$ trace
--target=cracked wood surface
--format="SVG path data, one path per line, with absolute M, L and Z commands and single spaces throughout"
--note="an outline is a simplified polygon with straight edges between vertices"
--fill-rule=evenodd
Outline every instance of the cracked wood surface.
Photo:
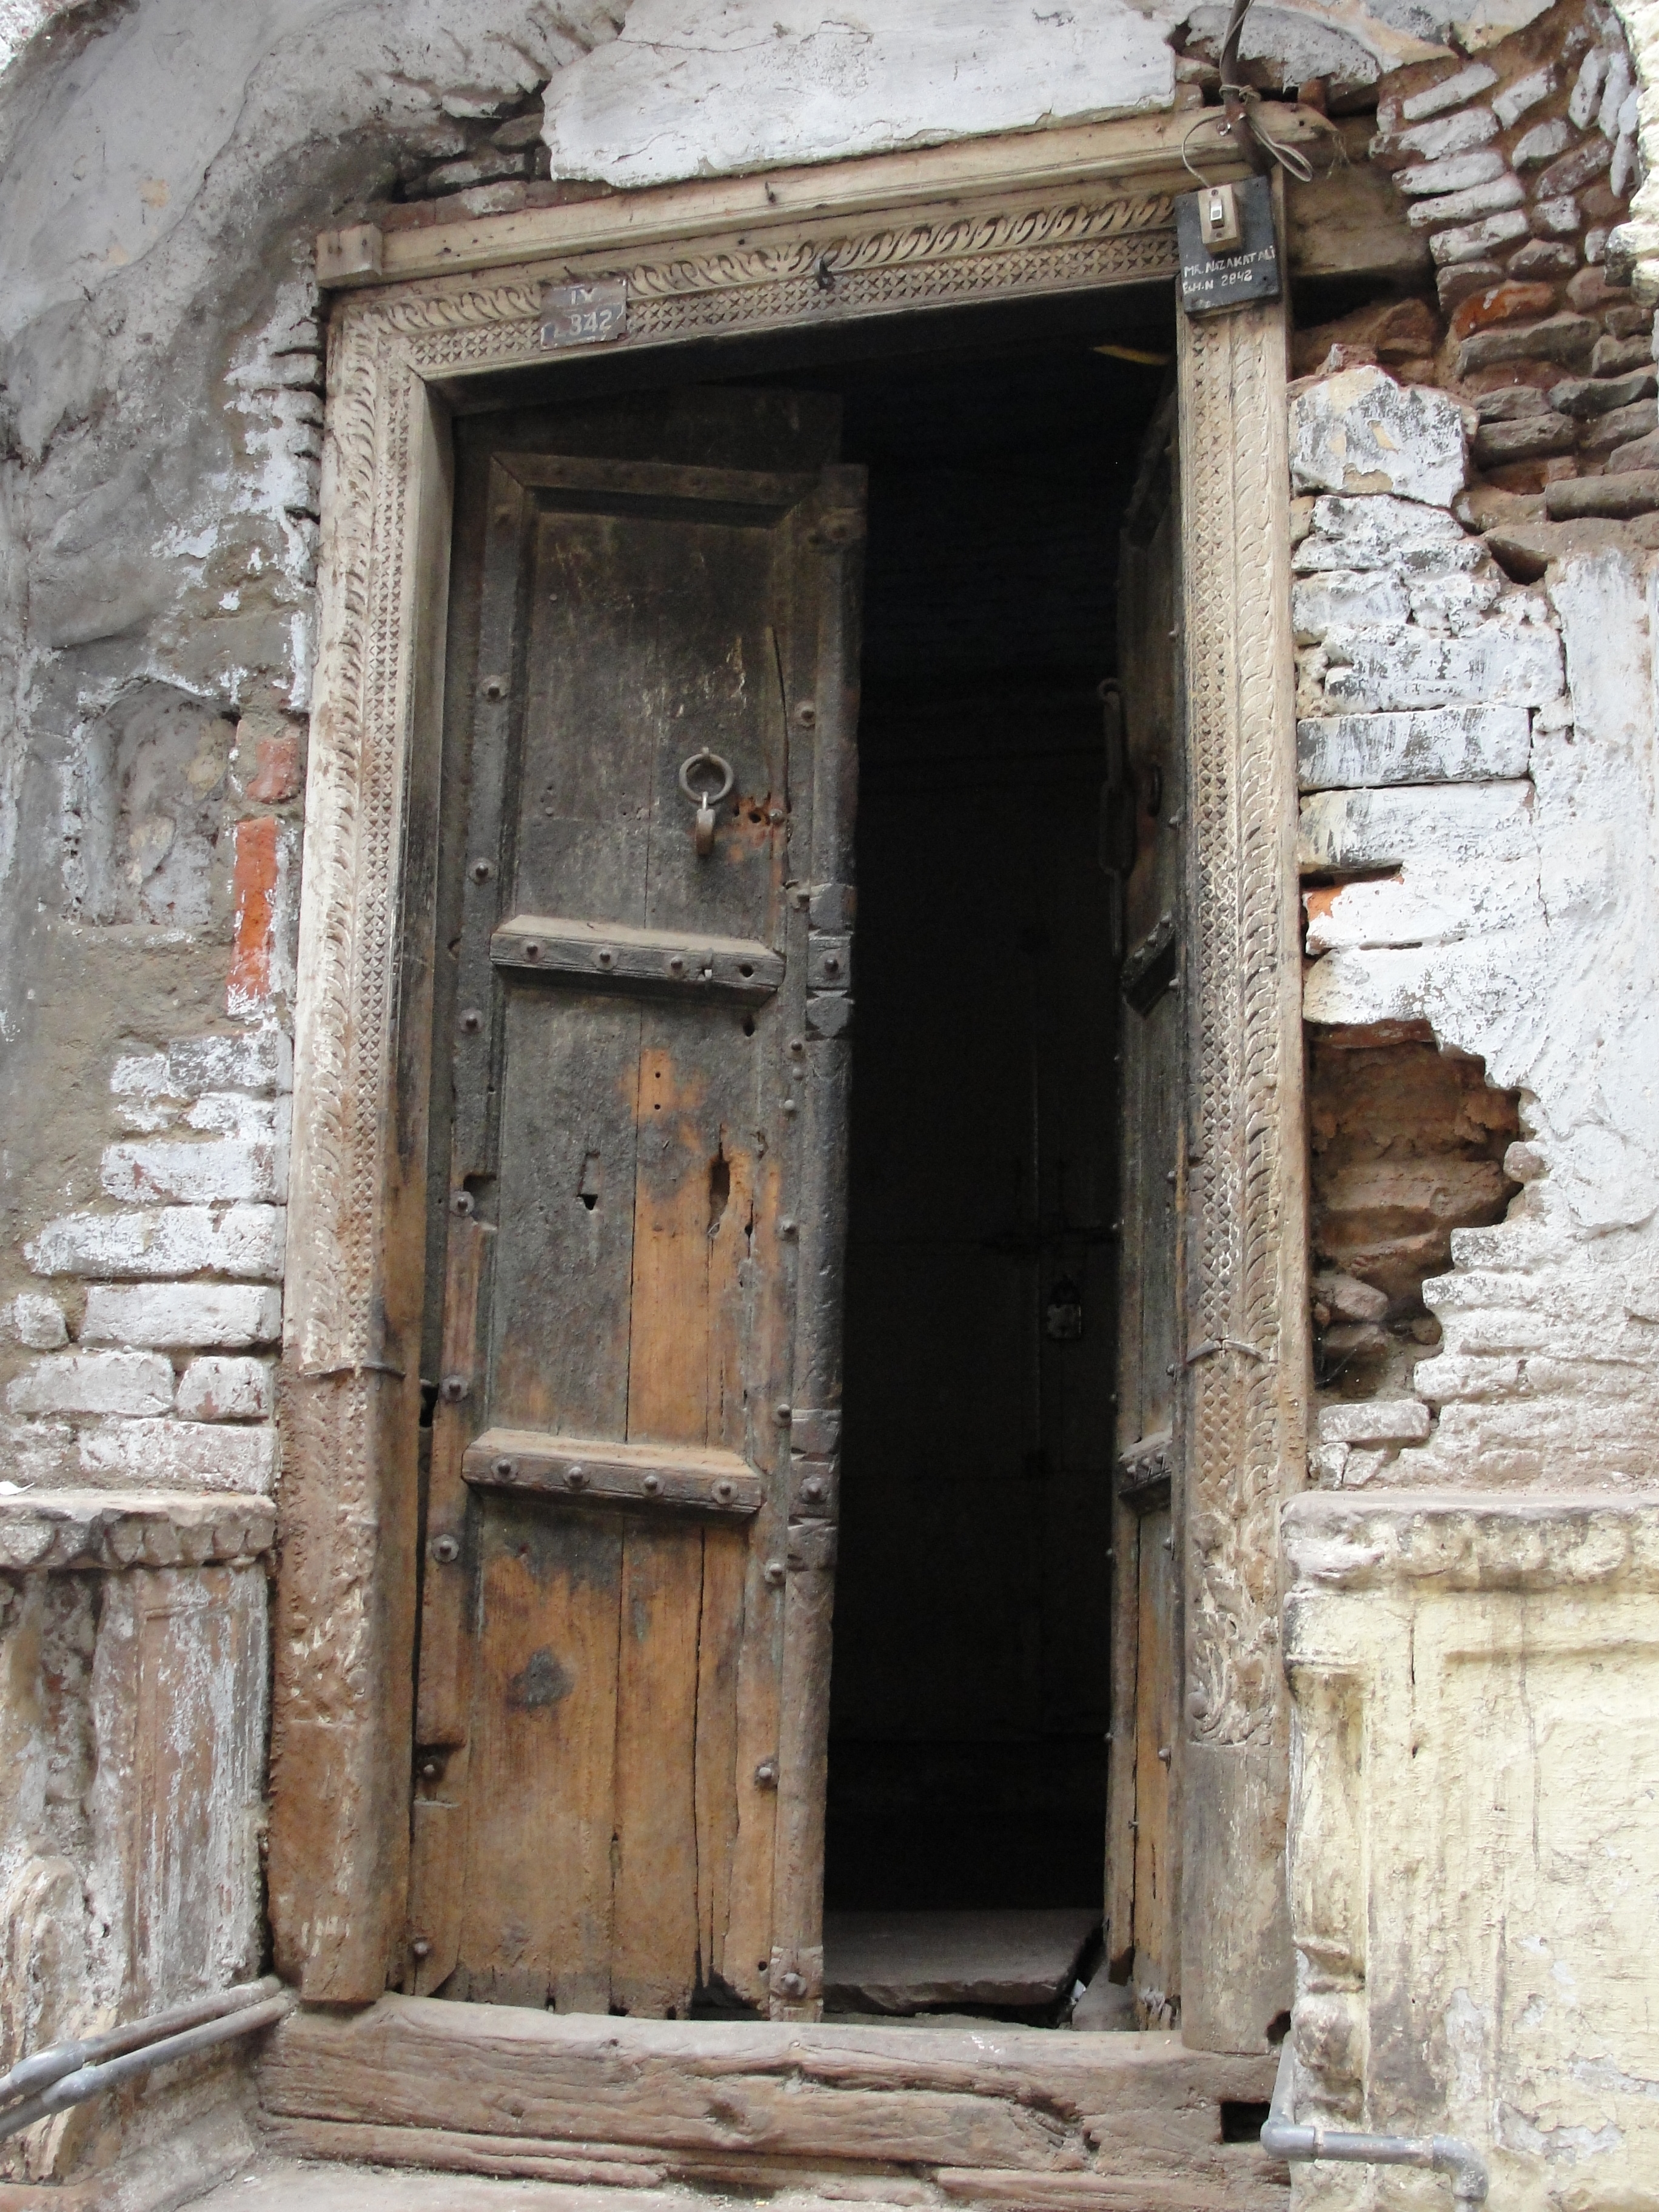
M 1193 2053 L 1173 2033 L 1086 2035 L 1021 2029 L 950 2030 L 611 2020 L 390 1997 L 355 2018 L 301 2013 L 279 2027 L 260 2069 L 266 2124 L 283 2147 L 469 2171 L 550 2174 L 584 2160 L 647 2180 L 742 2179 L 750 2186 L 786 2186 L 818 2172 L 932 2179 L 946 2195 L 1027 2205 L 1170 2207 L 1170 2212 L 1269 2212 L 1286 2194 L 1256 2146 L 1220 2142 L 1220 2103 L 1267 2100 L 1273 2062 Z

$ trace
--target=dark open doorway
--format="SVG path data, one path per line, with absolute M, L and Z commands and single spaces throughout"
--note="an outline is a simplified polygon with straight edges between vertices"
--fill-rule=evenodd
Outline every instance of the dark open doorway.
M 1161 362 L 1101 351 L 1099 338 L 1026 355 L 888 363 L 842 377 L 845 455 L 871 470 L 857 852 L 860 875 L 844 1444 L 826 1852 L 830 2002 L 856 1915 L 1069 1908 L 1097 1923 L 1103 1891 L 1109 1678 L 1118 1008 L 1113 913 L 1101 862 L 1102 683 L 1115 668 L 1117 537 L 1148 422 L 1169 374 Z

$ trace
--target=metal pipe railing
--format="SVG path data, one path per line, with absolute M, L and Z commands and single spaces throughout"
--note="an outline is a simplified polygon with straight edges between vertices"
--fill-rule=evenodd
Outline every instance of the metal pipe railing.
M 10 2136 L 45 2118 L 115 2087 L 138 2074 L 274 2024 L 290 2010 L 295 1998 L 276 1977 L 270 1976 L 88 2038 L 55 2045 L 21 2060 L 0 2079 L 0 2138 Z
M 1462 2206 L 1483 2204 L 1488 2194 L 1488 2175 L 1483 2158 L 1464 2140 L 1449 2136 L 1413 2137 L 1325 2130 L 1320 2124 L 1300 2125 L 1294 2119 L 1294 2060 L 1288 2034 L 1281 2052 L 1268 2118 L 1260 2132 L 1262 2147 L 1270 2154 L 1285 2160 L 1329 2160 L 1416 2166 L 1449 2173 L 1452 2179 L 1454 2200 Z

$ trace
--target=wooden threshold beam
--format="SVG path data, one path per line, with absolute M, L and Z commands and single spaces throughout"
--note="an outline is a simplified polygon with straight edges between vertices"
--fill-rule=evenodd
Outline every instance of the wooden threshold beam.
M 1188 2051 L 1176 2034 L 1086 2034 L 992 2026 L 967 2029 L 735 2022 L 667 2022 L 389 1996 L 356 2014 L 298 2011 L 277 2028 L 259 2065 L 260 2100 L 273 2146 L 301 2154 L 597 2184 L 681 2182 L 778 2189 L 832 2173 L 923 2179 L 954 2198 L 1027 2208 L 1134 2208 L 1155 2212 L 1284 2212 L 1286 2177 L 1253 2143 L 1223 2141 L 1223 2105 L 1266 2105 L 1274 2062 Z
M 933 148 L 616 193 L 571 204 L 384 232 L 372 223 L 319 234 L 316 276 L 324 290 L 356 288 L 545 260 L 578 260 L 600 254 L 626 255 L 674 242 L 737 231 L 758 242 L 769 231 L 819 220 L 842 222 L 950 202 L 959 194 L 1012 196 L 1115 182 L 1152 191 L 1196 188 L 1182 160 L 1182 145 L 1203 117 L 1220 111 L 1183 109 L 1133 115 L 1109 121 L 975 138 Z M 1200 134 L 1204 176 L 1218 182 L 1249 173 L 1212 128 Z M 1299 144 L 1317 135 L 1301 112 L 1287 104 L 1274 118 L 1274 135 Z

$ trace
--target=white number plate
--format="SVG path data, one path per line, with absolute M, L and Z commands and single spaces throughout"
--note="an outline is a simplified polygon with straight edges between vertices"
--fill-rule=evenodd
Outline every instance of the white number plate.
M 545 349 L 555 349 L 605 342 L 625 335 L 628 313 L 627 287 L 621 279 L 549 288 L 544 294 L 541 343 Z

